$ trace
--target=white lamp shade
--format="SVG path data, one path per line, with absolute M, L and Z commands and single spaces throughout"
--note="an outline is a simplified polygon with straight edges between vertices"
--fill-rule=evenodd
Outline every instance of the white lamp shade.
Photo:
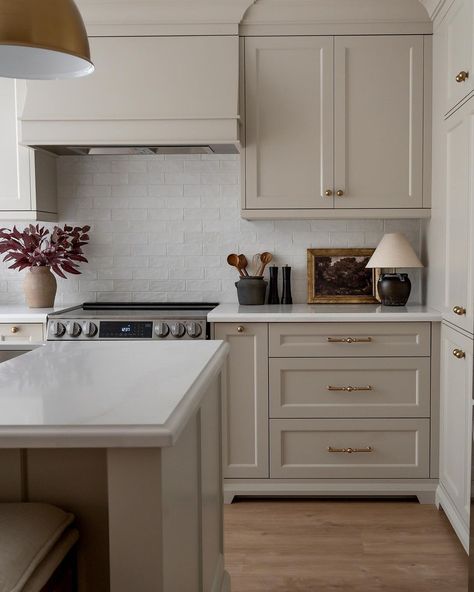
M 384 235 L 382 239 L 368 263 L 366 268 L 419 268 L 424 266 L 417 256 L 412 247 L 404 235 L 400 233 L 390 233 Z

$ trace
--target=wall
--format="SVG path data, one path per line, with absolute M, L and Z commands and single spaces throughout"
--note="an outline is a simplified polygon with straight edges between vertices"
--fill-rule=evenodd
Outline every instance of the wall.
M 188 156 L 91 157 L 61 157 L 58 161 L 60 223 L 91 224 L 91 242 L 86 252 L 90 262 L 82 267 L 83 275 L 59 281 L 58 305 L 98 300 L 103 301 L 207 301 L 236 302 L 234 282 L 238 279 L 236 272 L 227 265 L 226 258 L 230 252 L 245 253 L 250 260 L 254 253 L 269 251 L 275 254 L 276 265 L 290 264 L 294 269 L 293 293 L 295 302 L 306 302 L 306 248 L 311 247 L 375 247 L 385 232 L 403 231 L 419 253 L 421 236 L 419 220 L 377 220 L 247 221 L 240 219 L 239 156 Z M 5 264 L 0 265 L 0 303 L 23 303 L 22 274 L 8 270 Z M 409 274 L 415 282 L 410 302 L 420 302 L 420 273 L 413 269 Z

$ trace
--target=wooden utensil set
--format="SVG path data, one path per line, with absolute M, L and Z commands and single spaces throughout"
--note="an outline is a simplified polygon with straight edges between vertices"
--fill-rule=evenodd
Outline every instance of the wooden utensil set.
M 245 255 L 230 254 L 227 258 L 227 261 L 230 266 L 234 267 L 238 270 L 240 277 L 262 277 L 264 273 L 266 266 L 271 262 L 273 258 L 272 254 L 268 252 L 254 255 L 252 259 L 252 275 L 249 275 L 247 269 L 248 265 L 248 261 Z

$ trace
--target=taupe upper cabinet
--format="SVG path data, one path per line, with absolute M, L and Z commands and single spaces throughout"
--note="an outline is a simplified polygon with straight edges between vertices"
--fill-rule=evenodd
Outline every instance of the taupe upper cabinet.
M 332 207 L 333 161 L 333 37 L 266 37 L 245 39 L 246 141 L 246 185 L 247 207 L 252 209 L 325 208 Z M 328 190 L 332 192 L 330 198 L 324 194 Z
M 22 146 L 18 143 L 17 102 L 17 92 L 15 80 L 0 77 L 0 220 L 53 221 L 57 219 L 56 159 L 51 155 Z
M 445 36 L 447 62 L 446 77 L 446 112 L 450 111 L 470 93 L 474 90 L 473 52 L 474 46 L 472 37 L 473 5 L 472 0 L 455 0 L 446 17 L 446 22 L 442 25 Z
M 243 216 L 248 218 L 279 217 L 364 217 L 377 216 L 418 217 L 429 214 L 429 204 L 423 202 L 423 145 L 425 129 L 424 89 L 429 73 L 425 76 L 423 35 L 385 35 L 380 36 L 296 37 L 254 37 L 245 39 L 245 172 Z

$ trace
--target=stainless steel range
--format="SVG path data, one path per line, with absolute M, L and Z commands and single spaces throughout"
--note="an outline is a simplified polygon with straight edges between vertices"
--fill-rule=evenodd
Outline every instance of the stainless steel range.
M 204 339 L 210 339 L 210 326 L 207 320 L 207 315 L 218 304 L 210 303 L 86 303 L 48 315 L 47 341 L 88 341 L 103 340 L 112 341 L 123 340 Z

